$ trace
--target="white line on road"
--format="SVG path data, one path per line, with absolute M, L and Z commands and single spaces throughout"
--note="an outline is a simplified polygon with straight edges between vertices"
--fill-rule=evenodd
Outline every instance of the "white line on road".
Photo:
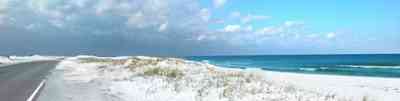
M 39 85 L 35 90 L 26 101 L 33 101 L 34 98 L 37 94 L 40 89 L 44 84 L 46 80 L 42 80 L 40 84 Z

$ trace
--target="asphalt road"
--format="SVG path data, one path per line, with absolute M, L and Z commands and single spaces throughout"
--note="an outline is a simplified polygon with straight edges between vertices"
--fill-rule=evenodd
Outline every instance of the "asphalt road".
M 36 89 L 45 77 L 50 73 L 49 71 L 53 69 L 58 63 L 58 61 L 37 61 L 35 62 L 23 63 L 11 65 L 3 66 L 0 67 L 0 100 L 3 101 L 27 101 L 27 100 L 32 94 Z

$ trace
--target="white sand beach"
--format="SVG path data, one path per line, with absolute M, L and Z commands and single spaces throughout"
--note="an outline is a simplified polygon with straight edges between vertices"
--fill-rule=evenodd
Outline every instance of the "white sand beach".
M 277 81 L 286 82 L 308 90 L 311 90 L 319 92 L 335 94 L 339 96 L 344 97 L 351 99 L 355 99 L 352 101 L 363 101 L 362 98 L 367 97 L 372 101 L 398 101 L 400 97 L 400 78 L 392 78 L 370 77 L 348 76 L 327 75 L 305 74 L 291 73 L 277 72 L 269 71 L 265 71 L 266 78 Z
M 48 82 L 39 99 L 41 101 L 51 101 L 55 100 L 62 101 L 150 101 L 248 101 L 397 101 L 400 96 L 400 79 L 394 78 L 385 78 L 365 77 L 343 76 L 304 74 L 277 72 L 258 70 L 251 70 L 233 69 L 214 66 L 206 63 L 196 62 L 173 58 L 137 57 L 107 57 L 80 56 L 67 58 L 60 63 L 52 74 L 48 78 Z

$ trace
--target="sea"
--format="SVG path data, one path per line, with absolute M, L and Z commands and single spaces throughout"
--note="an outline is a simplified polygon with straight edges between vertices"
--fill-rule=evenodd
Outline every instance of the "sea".
M 299 73 L 316 74 L 339 75 L 361 76 L 380 77 L 385 77 L 400 78 L 400 54 L 347 54 L 343 55 L 258 55 L 236 56 L 196 56 L 184 57 L 187 59 L 195 61 L 206 62 L 215 65 L 229 68 L 250 69 L 259 69 L 271 71 L 290 72 Z

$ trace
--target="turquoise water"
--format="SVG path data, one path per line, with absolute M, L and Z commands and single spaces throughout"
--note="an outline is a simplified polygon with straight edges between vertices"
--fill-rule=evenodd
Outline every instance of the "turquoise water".
M 259 68 L 265 70 L 278 71 L 291 72 L 304 73 L 323 74 L 346 75 L 363 76 L 386 77 L 400 77 L 400 54 L 369 54 L 367 55 L 266 55 L 244 56 L 200 56 L 186 57 L 186 59 L 197 61 L 207 62 L 211 64 L 232 68 Z

